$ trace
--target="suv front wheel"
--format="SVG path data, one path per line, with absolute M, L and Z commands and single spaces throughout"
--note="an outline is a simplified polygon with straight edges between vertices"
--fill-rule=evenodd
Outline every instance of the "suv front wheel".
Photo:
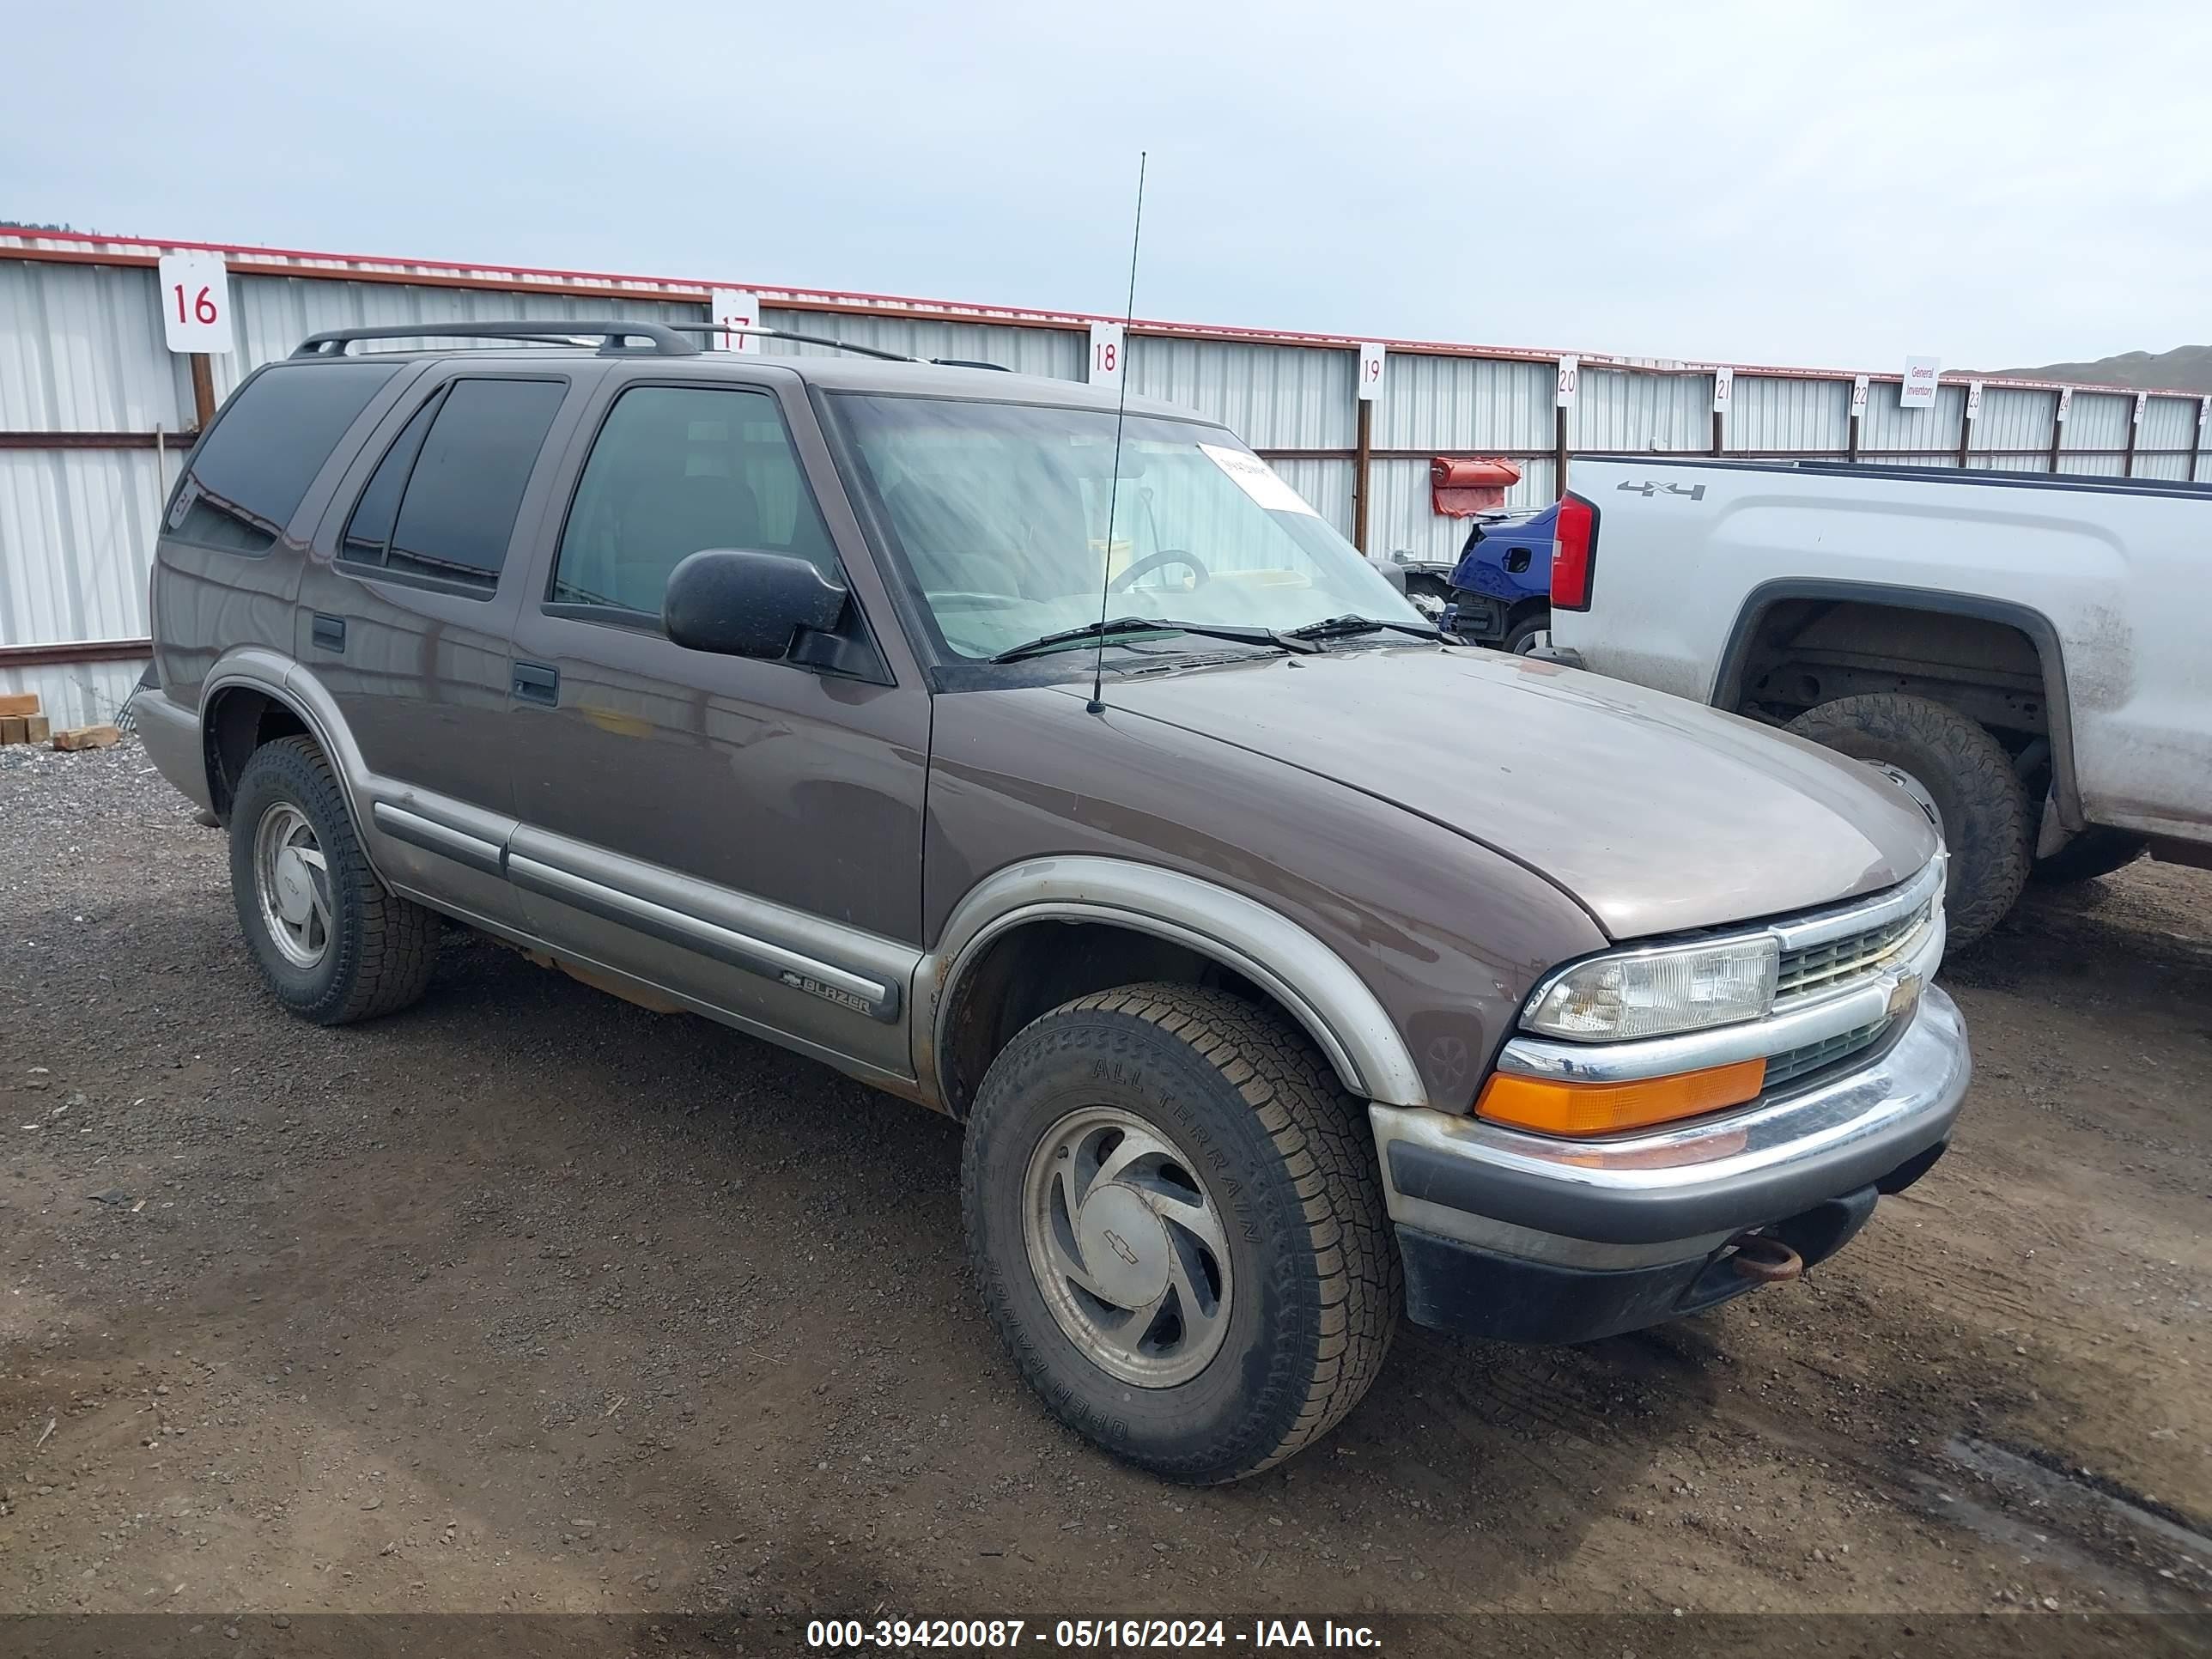
M 971 1257 L 989 1316 L 1025 1377 L 1061 1419 L 1103 1449 L 1168 1478 L 1200 1484 L 1232 1480 L 1271 1467 L 1327 1431 L 1361 1398 L 1381 1368 L 1401 1304 L 1400 1273 L 1362 1113 L 1301 1031 L 1224 992 L 1148 983 L 1079 998 L 1033 1021 L 998 1055 L 979 1091 L 963 1155 L 963 1202 Z
M 289 736 L 255 750 L 238 781 L 228 825 L 234 905 L 249 948 L 270 991 L 290 1012 L 324 1025 L 340 1024 L 398 1011 L 421 998 L 434 967 L 441 923 L 435 913 L 386 891 L 373 872 L 356 838 L 340 786 L 321 750 L 307 738 Z

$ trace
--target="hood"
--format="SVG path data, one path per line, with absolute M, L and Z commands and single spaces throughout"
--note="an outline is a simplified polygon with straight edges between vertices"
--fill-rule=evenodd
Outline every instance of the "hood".
M 1937 848 L 1934 831 L 1908 797 L 1869 768 L 1773 729 L 1664 694 L 1553 664 L 1490 652 L 1413 646 L 1343 649 L 1109 681 L 1104 694 L 1109 717 L 1157 720 L 1337 781 L 1452 830 L 1541 873 L 1580 902 L 1616 941 L 1814 908 L 1897 884 L 1919 871 Z

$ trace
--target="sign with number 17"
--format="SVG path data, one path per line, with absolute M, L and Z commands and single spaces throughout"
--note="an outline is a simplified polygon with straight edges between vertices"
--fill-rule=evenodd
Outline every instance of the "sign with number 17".
M 163 254 L 157 262 L 157 277 L 167 348 L 173 353 L 228 354 L 234 346 L 226 265 L 221 255 L 208 250 Z
M 760 353 L 761 335 L 734 331 L 761 326 L 761 308 L 757 295 L 751 291 L 717 289 L 709 294 L 713 321 L 725 329 L 708 337 L 712 348 L 727 351 Z

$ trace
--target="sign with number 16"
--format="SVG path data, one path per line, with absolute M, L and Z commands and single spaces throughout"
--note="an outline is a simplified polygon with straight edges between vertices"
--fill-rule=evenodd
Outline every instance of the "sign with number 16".
M 158 281 L 167 349 L 174 353 L 228 354 L 234 348 L 226 266 L 220 253 L 198 251 L 162 255 L 158 261 Z

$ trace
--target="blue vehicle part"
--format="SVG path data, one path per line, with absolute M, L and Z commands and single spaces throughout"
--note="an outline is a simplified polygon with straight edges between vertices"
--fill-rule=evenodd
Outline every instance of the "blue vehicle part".
M 1458 562 L 1452 571 L 1443 625 L 1463 637 L 1482 643 L 1500 643 L 1513 626 L 1534 612 L 1548 609 L 1551 556 L 1558 506 L 1478 517 L 1473 523 Z

